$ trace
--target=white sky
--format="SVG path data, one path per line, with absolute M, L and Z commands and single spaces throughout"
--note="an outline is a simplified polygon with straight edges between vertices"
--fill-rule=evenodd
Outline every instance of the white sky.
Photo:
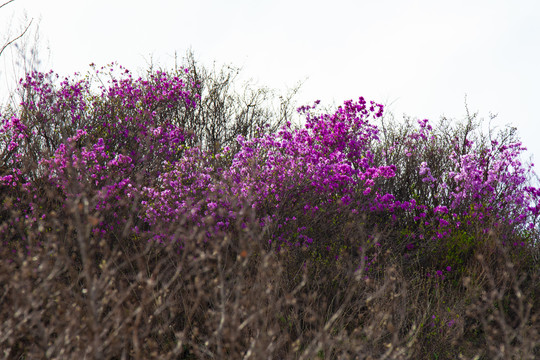
M 0 10 L 0 43 L 10 29 L 13 35 L 24 22 L 24 14 L 39 24 L 40 43 L 45 50 L 38 54 L 43 61 L 41 70 L 52 69 L 61 75 L 69 75 L 76 71 L 86 72 L 91 61 L 101 66 L 115 61 L 135 72 L 147 69 L 151 57 L 155 64 L 167 68 L 173 67 L 175 50 L 181 58 L 190 47 L 202 64 L 230 64 L 241 67 L 244 78 L 252 78 L 260 84 L 284 91 L 307 78 L 297 98 L 300 106 L 320 98 L 325 106 L 361 97 L 390 105 L 386 108 L 400 119 L 404 113 L 416 118 L 428 118 L 436 122 L 441 115 L 460 120 L 465 116 L 465 94 L 471 111 L 488 120 L 490 112 L 498 114 L 496 125 L 510 124 L 517 127 L 525 145 L 540 160 L 540 111 L 540 0 L 506 0 L 425 1 L 385 0 L 308 0 L 151 0 L 17 0 Z M 13 57 L 15 47 L 4 53 L 0 74 L 0 90 L 5 90 L 14 76 Z

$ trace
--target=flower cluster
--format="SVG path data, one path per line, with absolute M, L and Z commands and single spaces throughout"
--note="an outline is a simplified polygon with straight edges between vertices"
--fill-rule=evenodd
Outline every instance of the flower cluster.
M 67 78 L 56 87 L 53 74 L 31 73 L 20 84 L 26 95 L 21 104 L 20 114 L 1 118 L 1 156 L 9 171 L 0 177 L 0 184 L 18 195 L 19 207 L 29 220 L 36 222 L 44 216 L 34 202 L 39 191 L 38 179 L 48 181 L 66 199 L 75 199 L 85 192 L 93 195 L 93 211 L 111 214 L 94 229 L 95 234 L 117 231 L 130 225 L 135 234 L 144 226 L 157 240 L 174 239 L 174 227 L 187 218 L 187 225 L 200 227 L 212 220 L 214 232 L 227 229 L 247 202 L 255 210 L 261 227 L 274 227 L 268 240 L 290 248 L 317 245 L 319 235 L 311 219 L 335 212 L 333 219 L 337 227 L 342 219 L 339 214 L 355 215 L 366 214 L 389 224 L 408 224 L 407 251 L 411 251 L 427 240 L 448 238 L 466 225 L 479 224 L 488 232 L 490 226 L 510 226 L 516 230 L 534 229 L 539 212 L 540 189 L 528 186 L 527 177 L 533 166 L 524 167 L 518 158 L 525 149 L 518 143 L 500 145 L 496 140 L 480 151 L 473 150 L 472 141 L 466 140 L 463 147 L 454 149 L 446 160 L 449 166 L 442 167 L 423 158 L 424 154 L 448 151 L 436 147 L 434 131 L 428 120 L 418 121 L 418 129 L 383 151 L 384 158 L 376 155 L 380 132 L 375 123 L 383 115 L 383 105 L 361 99 L 347 101 L 332 114 L 316 112 L 317 105 L 299 107 L 298 112 L 306 118 L 304 129 L 292 129 L 289 122 L 277 132 L 248 139 L 238 135 L 239 149 L 235 154 L 228 146 L 213 156 L 187 144 L 189 133 L 180 126 L 179 119 L 195 107 L 198 97 L 187 90 L 187 85 L 180 77 L 161 72 L 150 74 L 148 79 L 133 79 L 128 71 L 122 68 L 120 79 L 112 77 L 107 86 L 100 86 L 97 95 L 90 77 L 75 81 Z M 418 164 L 415 170 L 420 182 L 399 185 L 413 189 L 413 196 L 405 197 L 390 186 L 409 164 Z M 139 223 L 129 225 L 117 207 L 125 198 L 139 199 L 142 209 L 137 214 Z M 405 163 L 388 163 L 388 155 L 402 148 Z M 214 166 L 219 159 L 230 159 L 230 166 L 225 168 Z M 35 166 L 24 168 L 20 164 L 33 157 Z M 23 192 L 28 200 L 24 204 Z

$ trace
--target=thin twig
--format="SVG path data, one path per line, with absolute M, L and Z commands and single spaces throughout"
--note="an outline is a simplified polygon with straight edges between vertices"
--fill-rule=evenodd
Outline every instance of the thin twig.
M 31 25 L 33 21 L 33 19 L 32 19 L 23 32 L 19 36 L 5 44 L 0 50 L 0 56 L 1 56 L 4 50 L 11 44 L 22 37 L 22 35 L 23 37 Z M 10 0 L 12 1 L 14 0 Z
M 0 8 L 1 8 L 6 5 L 7 5 L 12 2 L 16 0 L 11 0 L 7 2 L 1 5 L 0 4 Z

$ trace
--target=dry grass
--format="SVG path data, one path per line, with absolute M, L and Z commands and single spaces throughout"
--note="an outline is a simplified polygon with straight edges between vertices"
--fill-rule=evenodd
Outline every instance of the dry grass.
M 39 228 L 14 227 L 13 214 L 4 213 L 4 235 L 10 240 L 3 243 L 0 267 L 0 341 L 1 357 L 7 359 L 69 358 L 98 359 L 459 359 L 536 359 L 540 351 L 538 308 L 538 256 L 511 258 L 513 249 L 502 246 L 495 237 L 478 249 L 466 272 L 441 281 L 426 277 L 422 269 L 403 262 L 389 251 L 379 251 L 377 268 L 367 273 L 362 270 L 365 253 L 359 252 L 357 245 L 367 244 L 370 233 L 360 222 L 349 222 L 338 235 L 343 245 L 349 245 L 337 261 L 326 261 L 310 256 L 310 250 L 295 249 L 278 252 L 267 243 L 271 229 L 260 230 L 253 212 L 244 211 L 230 231 L 218 234 L 210 241 L 205 241 L 205 230 L 180 223 L 173 229 L 178 237 L 186 240 L 184 249 L 154 244 L 142 235 L 136 238 L 129 232 L 94 237 L 89 230 L 100 214 L 89 213 L 93 199 L 82 196 L 78 201 L 67 204 L 65 213 L 52 212 Z M 14 241 L 23 233 L 27 235 L 27 243 Z M 133 202 L 123 206 L 127 211 L 136 207 Z M 249 224 L 244 230 L 239 226 L 242 220 Z M 379 232 L 381 239 L 391 234 Z

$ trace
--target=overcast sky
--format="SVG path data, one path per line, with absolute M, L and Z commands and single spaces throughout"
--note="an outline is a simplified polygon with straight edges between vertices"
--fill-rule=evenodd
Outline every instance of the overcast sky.
M 466 95 L 469 110 L 488 120 L 490 112 L 498 115 L 495 125 L 510 124 L 517 127 L 525 145 L 540 160 L 540 121 L 538 107 L 540 100 L 540 1 L 455 0 L 451 1 L 423 0 L 416 1 L 398 0 L 323 0 L 151 0 L 18 0 L 0 9 L 0 35 L 14 34 L 24 23 L 24 13 L 39 26 L 41 70 L 53 69 L 62 76 L 85 71 L 91 62 L 102 66 L 114 61 L 136 72 L 147 69 L 149 61 L 166 68 L 173 67 L 175 51 L 182 57 L 191 48 L 202 64 L 231 64 L 243 68 L 243 76 L 284 92 L 300 81 L 306 80 L 297 98 L 299 105 L 319 99 L 328 105 L 362 97 L 389 105 L 387 109 L 400 119 L 405 114 L 417 118 L 426 118 L 436 121 L 443 115 L 455 119 L 464 119 Z M 7 89 L 13 75 L 14 47 L 4 53 L 0 76 L 0 88 Z

